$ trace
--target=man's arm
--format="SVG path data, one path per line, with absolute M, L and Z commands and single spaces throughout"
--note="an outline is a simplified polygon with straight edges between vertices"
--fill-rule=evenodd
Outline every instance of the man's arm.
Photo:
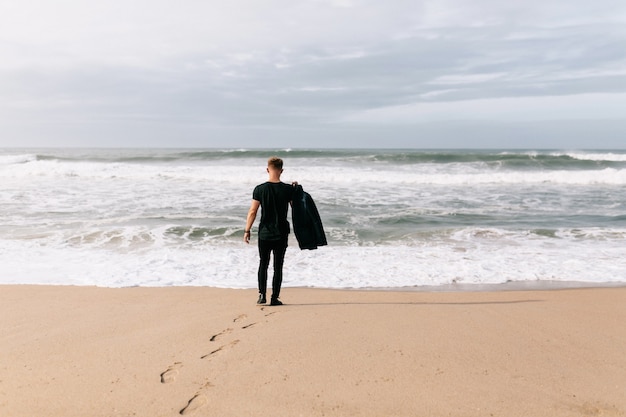
M 250 232 L 256 218 L 257 212 L 261 202 L 253 199 L 247 216 L 246 226 L 244 232 L 244 242 L 249 244 L 250 238 Z

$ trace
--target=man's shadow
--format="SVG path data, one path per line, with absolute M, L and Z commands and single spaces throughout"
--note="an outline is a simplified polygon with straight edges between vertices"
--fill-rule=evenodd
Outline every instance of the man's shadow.
M 417 305 L 415 306 L 424 305 L 449 305 L 453 306 L 490 305 L 499 305 L 518 304 L 529 303 L 544 302 L 544 300 L 534 299 L 528 300 L 495 301 L 458 302 L 329 302 L 307 303 L 285 303 L 284 306 L 321 306 L 354 305 Z

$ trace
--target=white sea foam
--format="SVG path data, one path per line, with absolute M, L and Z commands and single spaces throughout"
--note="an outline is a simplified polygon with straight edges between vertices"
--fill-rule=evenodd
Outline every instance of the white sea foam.
M 423 164 L 397 167 L 388 165 L 364 167 L 358 169 L 354 166 L 335 166 L 331 168 L 306 165 L 286 170 L 285 179 L 312 184 L 332 184 L 340 186 L 362 187 L 368 184 L 433 185 L 474 185 L 491 184 L 526 185 L 551 183 L 556 184 L 583 185 L 599 184 L 616 185 L 626 185 L 626 169 L 611 168 L 580 170 L 543 170 L 521 171 L 486 169 L 478 164 Z M 7 180 L 29 180 L 33 178 L 49 178 L 53 179 L 77 177 L 87 179 L 113 179 L 134 181 L 149 180 L 192 181 L 213 181 L 231 185 L 251 184 L 257 178 L 264 174 L 262 167 L 256 166 L 242 166 L 241 161 L 233 160 L 229 166 L 222 162 L 202 165 L 146 164 L 87 162 L 70 162 L 55 160 L 37 160 L 33 155 L 15 155 L 0 158 L 0 178 Z M 622 156 L 626 161 L 626 155 L 615 155 L 615 160 Z
M 521 241 L 495 231 L 475 231 L 468 236 L 456 235 L 446 244 L 426 243 L 414 246 L 330 246 L 314 251 L 300 251 L 293 241 L 286 257 L 284 285 L 335 288 L 395 287 L 437 285 L 454 283 L 477 284 L 492 284 L 513 281 L 577 281 L 601 283 L 626 281 L 626 259 L 623 248 L 599 240 L 592 245 L 569 241 L 564 244 L 537 236 L 533 239 Z M 92 285 L 112 287 L 137 286 L 209 286 L 235 288 L 254 288 L 256 284 L 257 252 L 255 245 L 199 245 L 195 247 L 175 247 L 159 244 L 129 253 L 123 251 L 107 249 L 105 245 L 95 249 L 78 245 L 69 247 L 40 245 L 35 241 L 12 242 L 0 241 L 0 250 L 4 255 L 1 283 L 18 284 L 51 284 Z
M 8 155 L 0 155 L 0 167 L 4 165 L 9 165 L 20 164 L 35 161 L 37 156 L 33 154 L 10 154 Z
M 594 152 L 590 153 L 586 152 L 568 152 L 563 155 L 565 155 L 575 159 L 581 160 L 596 161 L 626 162 L 626 153 L 599 152 Z
M 511 166 L 491 156 L 466 158 L 461 152 L 447 162 L 448 154 L 433 163 L 429 158 L 395 158 L 402 163 L 390 163 L 367 152 L 349 154 L 316 152 L 308 154 L 289 149 L 283 181 L 298 180 L 314 196 L 323 218 L 330 246 L 314 251 L 299 251 L 293 236 L 286 263 L 285 286 L 343 287 L 385 287 L 540 280 L 604 282 L 626 282 L 626 166 L 618 161 L 620 153 L 606 153 L 604 161 L 615 159 L 610 165 L 597 166 L 554 156 L 547 164 Z M 210 285 L 219 287 L 250 288 L 256 285 L 257 252 L 255 244 L 246 247 L 241 238 L 253 187 L 267 177 L 260 153 L 243 150 L 223 153 L 227 156 L 171 154 L 165 151 L 143 153 L 120 151 L 63 151 L 62 155 L 21 152 L 0 154 L 0 256 L 2 260 L 0 283 L 27 283 L 126 286 Z M 513 158 L 523 162 L 525 156 L 546 157 L 545 151 Z

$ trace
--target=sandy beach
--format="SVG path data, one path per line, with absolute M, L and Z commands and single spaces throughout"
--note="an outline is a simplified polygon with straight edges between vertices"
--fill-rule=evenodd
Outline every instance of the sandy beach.
M 626 416 L 626 288 L 597 288 L 538 291 L 450 292 L 355 291 L 284 288 L 282 296 L 284 307 L 256 306 L 256 291 L 199 287 L 139 288 L 120 289 L 61 286 L 0 286 L 0 417 L 175 416 L 534 416 Z

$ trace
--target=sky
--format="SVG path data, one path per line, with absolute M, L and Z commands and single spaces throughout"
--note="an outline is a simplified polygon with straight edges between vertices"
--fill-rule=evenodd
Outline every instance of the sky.
M 535 0 L 515 1 L 487 0 L 183 0 L 0 0 L 0 147 L 38 147 L 351 148 L 491 148 L 626 149 L 626 3 L 622 0 Z

